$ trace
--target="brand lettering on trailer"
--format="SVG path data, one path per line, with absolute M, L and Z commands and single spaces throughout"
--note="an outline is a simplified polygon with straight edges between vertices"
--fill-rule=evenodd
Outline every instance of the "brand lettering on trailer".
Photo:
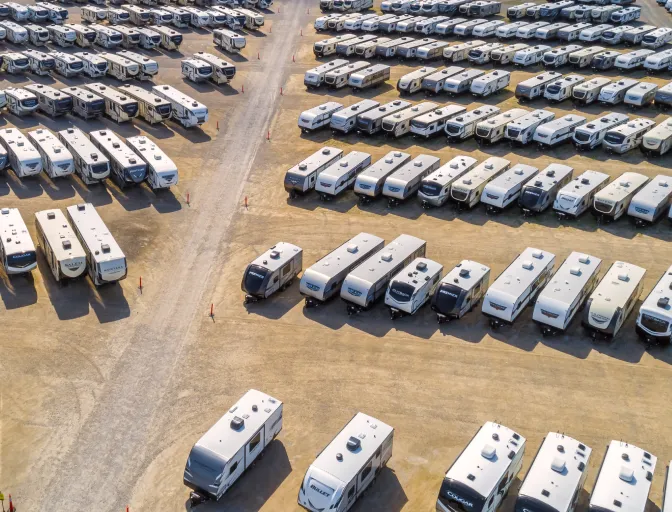
M 555 313 L 550 312 L 542 309 L 541 312 L 544 315 L 553 319 L 558 318 L 559 315 Z
M 79 263 L 65 263 L 65 265 L 64 266 L 69 269 L 76 269 L 80 267 L 82 265 Z
M 262 275 L 254 272 L 252 271 L 250 271 L 249 274 L 253 276 L 258 278 L 263 279 L 265 276 Z
M 450 292 L 446 290 L 440 290 L 440 292 L 439 293 L 448 295 L 454 298 L 458 298 L 458 295 Z
M 358 297 L 362 295 L 362 292 L 352 288 L 348 288 L 348 293 L 356 297 Z
M 499 311 L 504 311 L 508 308 L 505 306 L 503 306 L 499 304 L 489 301 L 490 306 L 495 309 Z
M 598 323 L 604 323 L 608 321 L 610 319 L 606 317 L 598 314 L 593 314 L 595 313 L 591 314 L 591 318 Z
M 306 287 L 309 289 L 313 291 L 317 291 L 320 290 L 320 286 L 315 285 L 310 283 L 306 283 Z
M 395 290 L 392 292 L 396 295 L 406 298 L 410 298 L 410 294 L 405 293 L 397 290 Z
M 330 497 L 330 493 L 324 490 L 320 489 L 313 484 L 311 484 L 310 488 L 320 494 L 326 497 Z
M 474 504 L 465 499 L 457 495 L 450 491 L 447 491 L 446 494 L 449 498 L 453 499 L 466 506 L 472 509 L 473 505 Z

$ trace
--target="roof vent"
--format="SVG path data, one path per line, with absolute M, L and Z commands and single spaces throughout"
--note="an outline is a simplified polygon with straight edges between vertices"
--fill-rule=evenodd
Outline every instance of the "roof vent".
M 481 452 L 481 455 L 485 458 L 491 460 L 495 457 L 496 453 L 496 448 L 489 444 L 485 444 Z
M 342 453 L 337 453 L 336 456 L 336 458 L 339 462 L 343 461 L 343 457 Z
M 86 207 L 86 205 L 84 204 L 81 204 L 77 205 L 77 210 L 80 211 L 84 211 Z
M 581 184 L 584 185 L 589 185 L 590 183 L 589 179 L 588 178 L 585 178 L 581 179 Z
M 240 430 L 244 425 L 244 419 L 237 416 L 236 416 L 231 420 L 230 425 L 230 427 L 234 430 Z
M 490 170 L 494 169 L 494 165 L 491 163 L 486 163 L 484 167 L 489 170 Z
M 469 269 L 464 268 L 466 269 L 460 269 L 459 275 L 460 277 L 465 278 L 469 277 L 470 272 Z
M 658 298 L 657 305 L 659 307 L 665 309 L 668 307 L 669 303 L 669 298 L 667 297 L 663 297 L 659 299 Z
M 558 473 L 563 473 L 565 469 L 566 463 L 565 465 L 565 460 L 558 457 L 557 457 L 552 460 L 551 466 L 552 470 Z
M 582 273 L 580 268 L 578 267 L 573 267 L 571 268 L 570 269 L 570 273 L 573 275 L 577 276 L 581 276 Z
M 539 180 L 537 180 L 536 182 L 535 180 L 534 186 L 539 187 L 541 187 L 543 184 L 543 182 Z
M 632 482 L 634 478 L 634 473 L 633 469 L 630 468 L 625 466 L 622 466 L 619 473 L 619 478 L 624 481 L 627 482 Z
M 258 406 L 255 404 L 252 405 L 252 410 L 253 412 L 257 412 L 258 410 Z
M 532 261 L 528 260 L 524 260 L 522 264 L 522 267 L 527 270 L 532 270 L 534 267 Z
M 619 273 L 618 278 L 621 281 L 628 282 L 629 280 L 629 276 L 626 274 L 620 274 Z M 628 454 L 623 454 L 626 455 Z
M 381 259 L 384 261 L 388 262 L 392 261 L 393 257 L 391 253 L 384 253 L 381 255 Z
M 417 167 L 422 167 L 423 163 L 421 162 L 423 161 L 417 160 L 414 162 L 414 166 Z
M 518 168 L 519 169 L 515 169 L 514 172 L 517 175 L 523 175 L 524 173 L 522 169 Z
M 629 455 L 627 453 L 623 453 L 621 457 L 624 461 L 629 461 L 630 459 L 629 460 Z
M 583 255 L 579 257 L 579 262 L 583 264 L 588 264 L 590 263 L 590 259 L 588 255 Z
M 550 496 L 550 492 L 548 490 L 544 489 L 544 491 L 543 489 L 541 493 L 544 497 L 548 497 Z
M 107 244 L 102 244 L 101 247 L 102 252 L 105 253 L 109 253 L 110 251 L 110 246 Z
M 341 161 L 339 165 L 341 166 L 339 167 L 348 167 L 349 163 L 346 161 Z
M 48 212 L 47 215 L 47 219 L 53 220 L 54 218 L 55 220 L 55 213 L 53 212 Z
M 347 251 L 350 253 L 356 253 L 358 250 L 358 246 L 355 244 L 350 244 L 349 246 L 348 244 Z
M 542 259 L 543 257 L 543 252 L 540 250 L 535 250 L 532 252 L 532 256 L 537 259 Z
M 271 250 L 270 257 L 273 259 L 278 259 L 280 256 L 280 252 L 277 250 L 273 250 L 272 252 Z
M 299 164 L 298 168 L 301 170 L 306 170 L 307 168 L 308 167 L 306 163 L 303 163 Z
M 451 163 L 450 166 L 451 169 L 458 169 L 459 167 L 460 166 L 456 163 Z
M 348 440 L 346 445 L 348 450 L 352 452 L 354 452 L 360 449 L 361 447 L 361 441 L 358 437 L 351 436 Z
M 386 158 L 384 163 L 391 164 L 395 161 L 391 158 Z
M 427 265 L 426 263 L 421 261 L 416 265 L 416 269 L 420 271 L 424 271 L 427 270 Z

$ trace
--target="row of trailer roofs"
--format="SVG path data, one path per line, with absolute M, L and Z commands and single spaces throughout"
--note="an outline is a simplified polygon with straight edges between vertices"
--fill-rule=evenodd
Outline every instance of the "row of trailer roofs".
M 219 500 L 253 464 L 281 431 L 283 426 L 284 403 L 265 393 L 252 389 L 242 397 L 193 445 L 186 462 L 183 481 L 192 491 L 190 498 L 193 505 L 209 500 Z M 309 465 L 298 491 L 298 504 L 311 512 L 330 510 L 344 512 L 351 508 L 385 468 L 392 456 L 395 432 L 393 427 L 369 415 L 358 411 Z M 522 470 L 527 441 L 521 434 L 501 424 L 488 421 L 480 427 L 446 472 L 440 485 L 436 503 L 437 512 L 481 512 L 497 510 Z M 516 509 L 532 512 L 573 512 L 579 503 L 593 453 L 590 446 L 563 433 L 549 432 L 544 438 L 522 483 L 516 499 Z M 657 464 L 657 457 L 637 446 L 614 440 L 608 444 L 589 502 L 589 511 L 621 512 L 644 512 Z M 666 496 L 662 512 L 670 512 Z M 672 480 L 668 472 L 666 487 L 670 490 Z

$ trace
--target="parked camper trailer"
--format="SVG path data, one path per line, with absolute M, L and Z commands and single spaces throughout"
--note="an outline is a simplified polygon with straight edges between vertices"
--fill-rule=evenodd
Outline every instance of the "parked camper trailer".
M 624 34 L 626 31 L 633 28 L 631 25 L 620 25 L 608 30 L 604 31 L 600 37 L 601 42 L 612 45 L 620 44 Z
M 194 82 L 206 81 L 211 78 L 213 71 L 212 66 L 208 63 L 199 59 L 193 58 L 188 58 L 181 61 L 181 70 L 182 76 Z
M 573 91 L 575 87 L 583 83 L 586 79 L 583 75 L 570 74 L 564 76 L 560 79 L 547 85 L 544 94 L 544 98 L 548 100 L 551 103 L 559 103 L 572 97 Z
M 150 11 L 147 9 L 137 5 L 127 4 L 121 6 L 121 9 L 129 13 L 129 21 L 133 24 L 137 26 L 145 25 L 150 23 L 151 21 Z
M 642 39 L 641 44 L 642 47 L 650 49 L 656 49 L 672 41 L 672 28 L 665 27 L 659 28 L 646 34 Z
M 515 19 L 524 18 L 526 15 L 527 9 L 531 7 L 538 5 L 533 2 L 526 2 L 526 3 L 515 5 L 511 7 L 508 7 L 506 12 L 507 18 L 511 19 Z
M 645 134 L 642 142 L 641 151 L 647 155 L 654 156 L 660 156 L 668 152 L 672 147 L 672 117 L 665 120 Z
M 9 14 L 14 21 L 19 22 L 24 22 L 29 20 L 31 13 L 27 7 L 27 6 L 13 2 L 6 2 L 5 6 L 9 8 Z
M 56 281 L 60 283 L 69 279 L 73 279 L 83 275 L 86 270 L 86 254 L 73 229 L 60 208 L 35 212 L 35 223 L 37 238 L 45 259 Z
M 599 41 L 601 38 L 603 33 L 614 28 L 612 24 L 602 24 L 598 25 L 594 25 L 581 31 L 579 37 L 580 41 L 588 42 L 592 42 Z
M 426 250 L 426 241 L 409 235 L 402 234 L 356 268 L 346 276 L 342 286 L 340 295 L 342 300 L 346 303 L 347 311 L 349 315 L 355 314 L 368 309 L 385 295 L 390 280 L 415 259 L 424 257 Z
M 82 60 L 74 55 L 62 52 L 51 52 L 49 56 L 53 57 L 55 64 L 53 70 L 65 77 L 71 77 L 78 76 L 84 70 L 84 64 Z
M 341 103 L 335 102 L 327 102 L 311 109 L 305 111 L 300 114 L 298 122 L 298 125 L 302 132 L 307 133 L 324 127 L 329 125 L 333 114 L 343 109 L 344 107 Z
M 416 58 L 420 61 L 429 61 L 442 58 L 444 49 L 450 45 L 450 43 L 446 41 L 434 41 L 425 45 L 418 47 L 416 51 Z
M 486 160 L 464 175 L 458 180 L 454 181 L 450 191 L 451 199 L 457 203 L 458 209 L 469 209 L 473 207 L 478 203 L 485 188 L 490 182 L 504 173 L 510 168 L 511 163 L 507 160 L 497 157 L 491 157 Z
M 381 195 L 385 181 L 390 175 L 409 162 L 411 158 L 410 154 L 397 151 L 391 151 L 384 157 L 376 162 L 358 175 L 354 187 L 354 192 L 359 198 L 361 202 L 367 202 Z
M 417 33 L 428 35 L 434 34 L 436 31 L 436 27 L 441 23 L 449 20 L 449 18 L 445 16 L 433 16 L 433 17 L 420 21 L 416 24 L 415 31 Z
M 557 39 L 559 31 L 569 26 L 569 23 L 560 22 L 556 22 L 558 23 L 553 23 L 540 28 L 536 30 L 534 37 L 541 40 L 547 41 Z
M 591 68 L 595 70 L 608 70 L 614 67 L 616 59 L 621 56 L 621 52 L 609 50 L 611 51 L 602 52 L 594 56 L 590 64 Z
M 24 134 L 16 128 L 5 128 L 0 131 L 0 143 L 7 153 L 7 161 L 17 177 L 20 178 L 37 175 L 43 170 L 40 154 Z
M 396 206 L 410 197 L 417 192 L 424 178 L 439 168 L 440 163 L 440 159 L 434 156 L 421 154 L 395 171 L 386 178 L 381 195 L 388 197 L 388 205 L 392 207 Z
M 384 247 L 384 239 L 367 233 L 360 233 L 305 270 L 300 282 L 300 292 L 305 298 L 306 307 L 313 307 L 328 300 L 339 293 L 345 277 L 355 268 L 371 256 Z
M 609 105 L 615 105 L 623 102 L 628 91 L 639 83 L 637 80 L 625 78 L 607 85 L 602 88 L 598 97 L 598 101 L 602 104 Z
M 471 95 L 482 97 L 486 97 L 496 93 L 506 88 L 510 82 L 511 74 L 510 72 L 501 70 L 496 70 L 479 77 L 472 81 L 470 88 Z
M 499 213 L 515 203 L 519 199 L 524 185 L 539 173 L 539 169 L 535 167 L 523 164 L 517 164 L 488 183 L 483 190 L 481 202 L 486 205 L 486 211 L 488 214 Z
M 519 144 L 524 145 L 531 141 L 537 127 L 554 119 L 556 115 L 552 112 L 543 110 L 537 110 L 529 112 L 514 120 L 509 122 L 505 125 L 504 137 L 508 139 L 512 145 Z
M 522 49 L 515 53 L 513 60 L 514 67 L 524 67 L 533 66 L 543 61 L 544 54 L 551 49 L 549 46 L 543 45 L 535 45 L 535 46 Z
M 516 432 L 503 425 L 487 421 L 478 431 L 446 472 L 437 499 L 436 512 L 447 512 L 463 509 L 464 503 L 471 505 L 470 512 L 482 512 L 497 510 L 521 469 L 526 443 L 526 439 Z M 471 478 L 475 472 L 479 478 Z
M 644 37 L 648 34 L 652 32 L 658 28 L 653 25 L 641 25 L 634 28 L 631 28 L 624 33 L 622 37 L 622 41 L 626 46 L 637 45 L 641 43 Z
M 48 75 L 55 66 L 55 62 L 53 58 L 46 53 L 31 49 L 27 49 L 22 52 L 24 56 L 28 58 L 30 71 L 38 75 Z
M 495 35 L 499 40 L 510 39 L 515 38 L 518 30 L 530 24 L 525 21 L 519 21 L 521 22 L 516 22 L 505 24 L 500 25 L 496 28 Z
M 570 55 L 582 49 L 581 45 L 566 45 L 568 46 L 557 47 L 544 53 L 542 60 L 543 65 L 548 68 L 558 68 L 568 63 Z
M 49 31 L 45 28 L 38 25 L 32 24 L 28 24 L 23 27 L 27 30 L 30 43 L 35 46 L 45 46 L 50 40 L 50 35 Z
M 614 129 L 628 122 L 629 119 L 627 115 L 619 113 L 610 113 L 576 128 L 573 134 L 573 141 L 574 145 L 578 151 L 585 150 L 591 150 L 602 145 L 605 135 Z
M 29 273 L 37 267 L 37 260 L 35 247 L 28 230 L 24 222 L 18 209 L 14 208 L 2 208 L 0 211 L 0 256 L 6 275 L 13 275 Z
M 358 174 L 371 165 L 371 155 L 367 153 L 357 151 L 353 151 L 319 173 L 316 180 L 315 189 L 318 193 L 321 200 L 330 200 L 334 198 L 350 188 L 353 187 Z
M 53 133 L 46 129 L 38 129 L 27 133 L 27 136 L 33 143 L 42 158 L 42 167 L 51 179 L 67 176 L 73 173 L 75 169 L 73 156 L 62 143 Z
M 1 56 L 2 60 L 0 64 L 0 69 L 10 74 L 22 74 L 30 69 L 30 62 L 27 56 L 22 53 L 16 52 L 7 52 Z
M 617 68 L 621 70 L 634 70 L 643 67 L 645 61 L 648 56 L 654 53 L 654 51 L 650 49 L 640 49 L 624 54 L 623 54 L 616 58 L 614 65 Z
M 358 18 L 348 19 L 344 25 L 344 29 L 348 31 L 358 31 L 362 30 L 362 26 L 365 21 L 378 18 L 377 14 L 372 13 L 368 14 L 362 16 Z
M 554 209 L 560 218 L 577 218 L 591 207 L 593 203 L 595 195 L 604 188 L 606 187 L 610 178 L 608 174 L 601 173 L 596 171 L 588 170 L 560 190 L 554 203 Z
M 339 149 L 331 147 L 324 147 L 315 153 L 287 171 L 284 180 L 284 188 L 289 193 L 290 198 L 294 198 L 298 194 L 302 195 L 315 188 L 317 175 L 337 161 L 343 156 L 343 151 Z
M 105 103 L 104 99 L 91 91 L 76 87 L 68 87 L 61 89 L 61 92 L 70 96 L 72 100 L 72 111 L 84 119 L 92 119 L 101 116 L 105 110 Z
M 597 77 L 576 86 L 572 92 L 572 99 L 575 104 L 584 105 L 590 104 L 598 100 L 600 92 L 604 87 L 611 83 L 610 79 L 603 77 Z
M 565 41 L 569 42 L 573 41 L 578 40 L 582 31 L 592 27 L 592 23 L 579 23 L 567 26 L 559 30 L 557 36 L 561 41 Z
M 470 17 L 485 17 L 500 14 L 502 5 L 500 1 L 476 0 L 460 6 L 460 11 L 462 14 L 462 9 L 466 4 L 468 7 L 466 14 Z
M 659 175 L 655 177 L 636 194 L 634 195 L 628 209 L 628 215 L 634 218 L 636 226 L 645 226 L 653 223 L 666 213 L 670 206 L 670 199 L 672 196 L 672 177 L 663 175 Z
M 565 116 L 555 119 L 538 127 L 534 134 L 533 139 L 541 148 L 548 147 L 554 147 L 567 141 L 572 139 L 574 131 L 577 127 L 586 123 L 586 117 L 569 114 Z
M 395 38 L 397 39 L 383 38 L 387 41 L 380 42 L 376 47 L 375 54 L 378 58 L 389 58 L 394 57 L 399 46 L 408 42 L 413 41 L 413 38 L 407 37 Z
M 344 59 L 335 59 L 331 61 L 306 71 L 304 78 L 304 84 L 309 88 L 314 87 L 318 87 L 324 83 L 326 75 L 330 72 L 347 66 L 350 63 Z
M 447 92 L 451 97 L 469 91 L 474 80 L 485 75 L 485 71 L 477 69 L 469 68 L 471 69 L 461 70 L 462 72 L 453 75 L 445 80 L 443 90 Z
M 318 456 L 308 469 L 299 490 L 298 504 L 310 511 L 315 512 L 330 509 L 340 512 L 349 510 L 356 501 L 372 484 L 376 477 L 391 457 L 394 431 L 392 427 L 372 417 L 360 412 L 356 414 L 331 442 Z
M 400 45 L 396 47 L 395 51 L 395 55 L 399 60 L 411 59 L 416 58 L 419 48 L 423 48 L 431 44 L 436 42 L 436 40 L 429 38 L 424 38 L 422 39 L 413 39 Z
M 162 9 L 172 14 L 173 18 L 172 23 L 174 27 L 179 28 L 187 28 L 191 20 L 191 14 L 183 9 L 182 8 L 168 5 L 163 5 Z
M 114 29 L 98 24 L 93 24 L 89 27 L 96 32 L 95 44 L 103 47 L 109 49 L 115 48 L 121 44 L 123 39 L 121 33 Z
M 361 71 L 351 74 L 347 84 L 355 91 L 373 87 L 377 87 L 389 79 L 391 70 L 390 66 L 380 64 L 376 64 Z
M 147 164 L 147 181 L 152 190 L 165 189 L 178 184 L 178 169 L 174 162 L 158 146 L 145 136 L 135 136 L 126 138 L 127 145 Z
M 80 11 L 82 20 L 92 23 L 99 23 L 103 21 L 107 20 L 108 15 L 107 11 L 107 7 L 101 7 L 93 5 L 86 5 L 81 7 L 81 11 Z
M 241 288 L 246 293 L 244 304 L 256 302 L 268 298 L 273 294 L 279 291 L 283 291 L 290 286 L 302 269 L 302 260 L 303 252 L 300 247 L 286 242 L 279 242 L 258 257 L 247 266 L 242 279 Z
M 526 109 L 515 108 L 494 116 L 477 124 L 475 133 L 476 139 L 478 143 L 495 143 L 501 140 L 505 137 L 506 128 L 508 124 L 513 122 L 529 113 Z
M 396 32 L 403 33 L 411 33 L 415 32 L 415 28 L 416 24 L 426 18 L 420 16 L 412 16 L 402 21 L 399 21 L 396 26 Z
M 453 35 L 459 38 L 469 37 L 473 35 L 473 31 L 475 27 L 488 22 L 485 18 L 478 18 L 466 21 L 455 26 L 453 30 Z
M 468 156 L 461 155 L 454 158 L 427 176 L 421 181 L 418 193 L 418 197 L 424 209 L 432 206 L 439 207 L 446 203 L 450 196 L 450 190 L 453 183 L 476 166 L 477 160 Z
M 8 111 L 17 116 L 22 116 L 31 114 L 38 109 L 38 99 L 33 93 L 25 89 L 10 87 L 4 90 L 7 102 L 7 107 Z
M 636 331 L 640 338 L 648 344 L 669 344 L 672 339 L 672 318 L 670 302 L 670 298 L 672 287 L 672 267 L 670 267 L 662 276 L 653 289 L 641 305 L 636 322 Z M 667 510 L 669 506 L 669 494 L 672 490 L 670 484 L 671 480 L 668 473 L 666 488 L 664 494 L 665 505 L 663 510 Z
M 431 309 L 436 312 L 438 322 L 443 323 L 452 319 L 456 320 L 461 318 L 479 304 L 489 284 L 490 268 L 475 261 L 463 260 L 441 280 L 432 298 Z
M 103 98 L 105 102 L 105 114 L 118 123 L 128 121 L 137 115 L 138 109 L 138 103 L 134 100 L 114 89 L 101 83 L 89 83 L 84 85 L 84 87 Z
M 421 86 L 427 96 L 437 94 L 443 90 L 446 80 L 461 72 L 464 69 L 456 66 L 451 66 L 446 68 L 438 70 L 435 72 L 423 78 Z
M 140 33 L 137 28 L 119 25 L 114 27 L 122 36 L 122 46 L 127 49 L 132 49 L 139 45 L 140 41 Z
M 382 14 L 384 15 L 368 18 L 362 22 L 361 27 L 361 31 L 372 32 L 378 32 L 380 23 L 397 17 L 393 14 Z
M 28 19 L 32 22 L 36 23 L 45 22 L 49 19 L 49 11 L 38 4 L 32 5 L 27 5 L 23 6 L 28 10 Z M 9 6 L 6 2 L 5 7 Z M 10 10 L 10 17 L 11 15 L 11 8 Z
M 477 65 L 481 65 L 490 62 L 490 58 L 493 51 L 503 47 L 502 43 L 490 43 L 478 47 L 478 48 L 473 49 L 468 52 L 468 60 L 472 63 Z
M 572 180 L 573 168 L 562 164 L 553 163 L 540 172 L 536 177 L 525 184 L 522 189 L 518 202 L 524 216 L 532 215 L 543 212 L 547 208 L 551 206 L 555 200 L 559 190 L 565 186 Z
M 431 67 L 423 67 L 404 75 L 398 80 L 397 89 L 401 94 L 412 94 L 421 90 L 423 79 L 437 72 L 437 68 Z
M 453 17 L 438 24 L 434 32 L 439 35 L 446 36 L 453 35 L 456 26 L 467 21 L 467 18 L 456 17 L 458 18 Z
M 601 266 L 602 260 L 596 257 L 576 252 L 572 252 L 561 266 L 545 288 L 541 291 L 536 301 L 533 314 L 533 321 L 539 325 L 544 336 L 553 335 L 564 332 L 569 326 L 576 313 L 583 307 L 590 294 L 594 291 L 599 281 L 598 276 Z M 572 495 L 567 496 L 568 500 Z M 568 492 L 574 492 L 574 489 Z
M 207 121 L 208 117 L 208 110 L 206 106 L 202 104 L 171 86 L 167 85 L 160 85 L 152 87 L 152 92 L 162 98 L 170 102 L 172 107 L 172 118 L 187 128 L 201 125 Z
M 623 154 L 640 146 L 642 142 L 644 135 L 655 125 L 655 121 L 645 118 L 638 118 L 609 130 L 604 137 L 603 146 L 606 151 L 618 154 Z
M 98 78 L 104 76 L 108 70 L 108 61 L 96 54 L 88 52 L 76 52 L 74 55 L 81 60 L 83 65 L 82 72 L 84 74 L 91 78 Z
M 570 52 L 567 62 L 571 65 L 576 68 L 584 68 L 589 66 L 593 60 L 595 56 L 603 52 L 606 48 L 598 46 L 589 47 L 580 49 L 576 51 Z
M 110 163 L 111 172 L 120 188 L 124 188 L 130 184 L 138 184 L 144 181 L 147 177 L 147 164 L 143 161 L 115 134 L 108 130 L 96 130 L 90 132 L 90 138 L 92 143 L 106 156 Z
M 512 63 L 516 53 L 529 47 L 526 43 L 519 43 L 518 44 L 506 45 L 492 51 L 490 55 L 490 59 L 493 65 L 504 65 Z
M 215 29 L 213 32 L 213 40 L 216 46 L 218 46 L 230 53 L 239 53 L 246 45 L 246 38 L 230 30 L 224 29 Z
M 410 107 L 412 103 L 401 100 L 395 100 L 377 108 L 359 115 L 357 118 L 357 131 L 360 133 L 364 133 L 370 135 L 375 133 L 381 130 L 383 119 L 391 115 L 399 112 Z
M 52 42 L 57 45 L 61 47 L 69 47 L 74 45 L 77 39 L 77 35 L 74 30 L 64 25 L 49 25 L 47 28 L 49 33 L 49 37 Z
M 361 36 L 347 39 L 338 43 L 337 42 L 335 53 L 340 55 L 347 56 L 353 55 L 355 53 L 355 49 L 357 45 L 371 41 L 376 39 L 376 36 L 371 34 L 367 34 Z
M 516 33 L 516 37 L 519 39 L 531 39 L 535 37 L 538 30 L 551 24 L 546 21 L 540 21 L 538 22 L 530 23 L 524 26 L 520 27 Z
M 625 215 L 634 195 L 648 183 L 649 178 L 641 174 L 633 172 L 626 172 L 618 178 L 598 192 L 593 198 L 592 211 L 593 215 L 600 221 L 606 223 L 618 220 L 621 216 Z
M 357 116 L 368 111 L 380 106 L 380 102 L 373 100 L 365 99 L 341 110 L 332 115 L 330 125 L 333 133 L 339 132 L 345 134 L 349 133 L 352 130 L 356 129 L 356 124 Z
M 445 126 L 445 131 L 449 141 L 455 142 L 469 138 L 475 134 L 476 125 L 480 122 L 495 116 L 500 113 L 500 108 L 493 106 L 485 105 L 456 117 L 448 121 Z
M 650 82 L 641 82 L 626 91 L 624 103 L 632 108 L 640 108 L 652 104 L 656 95 L 658 88 L 657 84 Z
M 107 7 L 107 20 L 109 24 L 114 25 L 118 25 L 126 23 L 130 20 L 130 14 L 126 11 L 122 9 L 113 7 Z
M 427 113 L 414 117 L 411 121 L 410 126 L 411 132 L 416 136 L 421 136 L 428 138 L 440 133 L 444 133 L 444 128 L 447 121 L 457 116 L 466 112 L 466 108 L 460 105 L 447 105 Z
M 495 36 L 497 30 L 499 26 L 505 25 L 505 22 L 501 20 L 494 20 L 481 24 L 477 25 L 472 32 L 473 37 L 479 37 L 486 38 Z
M 389 308 L 392 321 L 400 316 L 413 315 L 431 299 L 443 274 L 443 265 L 422 256 L 414 260 L 390 280 L 385 297 L 385 304 Z
M 72 155 L 74 159 L 75 172 L 79 175 L 83 182 L 88 185 L 98 183 L 110 175 L 109 160 L 94 146 L 86 135 L 79 128 L 70 128 L 58 132 L 58 137 Z
M 10 21 L 0 21 L 0 29 L 4 29 L 6 33 L 6 40 L 12 43 L 17 45 L 21 45 L 27 43 L 29 39 L 28 31 L 22 26 L 14 22 Z
M 664 70 L 668 70 L 672 65 L 672 49 L 668 49 L 648 56 L 644 63 L 644 67 L 649 74 L 655 74 L 659 72 Z
M 118 91 L 138 102 L 138 114 L 151 124 L 162 122 L 170 118 L 171 114 L 171 106 L 170 102 L 160 97 L 155 94 L 140 87 L 132 85 L 123 85 L 118 87 Z
M 29 84 L 25 86 L 25 90 L 32 92 L 38 99 L 38 109 L 53 117 L 66 114 L 72 111 L 73 102 L 71 97 L 68 94 L 49 86 L 41 84 Z
M 561 73 L 554 71 L 547 71 L 545 72 L 521 82 L 516 86 L 515 93 L 516 98 L 521 102 L 533 100 L 544 95 L 547 86 L 562 77 Z
M 371 66 L 368 61 L 358 61 L 353 63 L 342 66 L 325 74 L 324 81 L 329 88 L 334 88 L 338 89 L 347 86 L 351 76 L 355 73 L 365 70 Z
M 444 48 L 443 53 L 444 60 L 448 63 L 460 62 L 467 59 L 470 51 L 486 44 L 486 42 L 481 40 L 473 40 L 464 43 Z
M 366 42 L 358 44 L 355 48 L 355 55 L 359 57 L 364 59 L 368 59 L 373 58 L 376 54 L 378 46 L 385 43 L 392 41 L 392 38 L 382 37 L 378 37 Z

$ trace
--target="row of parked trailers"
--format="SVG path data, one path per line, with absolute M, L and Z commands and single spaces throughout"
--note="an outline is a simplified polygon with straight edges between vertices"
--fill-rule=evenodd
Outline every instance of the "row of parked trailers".
M 127 263 L 125 255 L 92 204 L 87 203 L 66 207 L 66 215 L 59 209 L 40 211 L 35 214 L 35 228 L 37 241 L 42 250 L 44 258 L 56 281 L 61 282 L 78 278 L 88 273 L 93 284 L 97 286 L 116 282 L 125 278 L 127 274 Z M 5 271 L 9 275 L 17 275 L 31 273 L 37 266 L 37 253 L 34 242 L 18 209 L 12 208 L 1 208 L 0 213 L 0 255 Z
M 98 82 L 92 82 L 79 87 L 67 87 L 58 89 L 42 84 L 30 84 L 22 88 L 6 88 L 0 96 L 0 106 L 7 106 L 8 111 L 18 116 L 30 115 L 39 110 L 53 117 L 73 113 L 85 119 L 91 119 L 105 115 L 118 123 L 129 121 L 139 115 L 151 124 L 163 122 L 172 119 L 188 128 L 202 125 L 208 118 L 208 108 L 170 85 L 156 85 L 150 90 L 128 84 L 115 88 Z

